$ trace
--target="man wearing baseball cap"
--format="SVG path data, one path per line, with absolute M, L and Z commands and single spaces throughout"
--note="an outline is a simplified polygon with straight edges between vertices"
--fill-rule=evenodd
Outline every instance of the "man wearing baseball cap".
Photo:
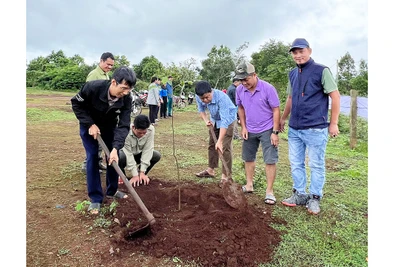
M 283 200 L 282 204 L 291 207 L 301 205 L 305 205 L 309 213 L 317 215 L 320 211 L 320 201 L 323 195 L 323 188 L 325 181 L 325 154 L 328 138 L 328 132 L 331 137 L 336 137 L 339 133 L 338 125 L 340 106 L 340 95 L 334 78 L 328 67 L 317 63 L 311 58 L 312 50 L 307 40 L 303 38 L 298 38 L 293 41 L 289 51 L 297 66 L 290 71 L 287 91 L 288 95 L 284 111 L 280 121 L 280 131 L 284 131 L 286 118 L 290 115 L 289 122 L 288 138 L 289 150 L 289 157 L 293 182 L 293 193 L 290 197 Z M 306 150 L 308 157 L 308 164 L 310 168 L 310 178 L 309 195 L 306 191 L 307 179 L 307 174 L 305 165 L 306 159 Z M 328 121 L 329 97 L 332 99 L 330 121 Z
M 278 161 L 279 126 L 280 110 L 280 103 L 276 89 L 269 83 L 258 78 L 253 65 L 248 62 L 243 62 L 237 66 L 234 78 L 238 79 L 242 82 L 236 89 L 236 103 L 238 107 L 238 112 L 242 128 L 241 133 L 243 139 L 242 150 L 242 158 L 245 163 L 246 181 L 246 185 L 241 186 L 244 193 L 252 193 L 254 189 L 253 186 L 253 180 L 255 169 L 256 153 L 261 142 L 267 183 L 266 194 L 264 201 L 267 204 L 272 205 L 276 203 L 276 199 L 273 190 L 273 185 L 276 175 L 276 164 Z

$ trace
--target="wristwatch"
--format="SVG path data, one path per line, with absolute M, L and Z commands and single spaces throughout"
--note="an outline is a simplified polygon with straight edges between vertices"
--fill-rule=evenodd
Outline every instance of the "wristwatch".
M 273 130 L 272 133 L 278 135 L 279 133 L 279 131 L 275 130 Z

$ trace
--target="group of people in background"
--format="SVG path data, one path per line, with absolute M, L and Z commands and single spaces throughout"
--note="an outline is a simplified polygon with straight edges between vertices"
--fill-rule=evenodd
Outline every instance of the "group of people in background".
M 151 79 L 150 85 L 148 87 L 148 94 L 147 103 L 149 107 L 149 114 L 150 122 L 154 127 L 159 120 L 157 115 L 161 118 L 167 119 L 168 117 L 172 117 L 173 86 L 172 85 L 173 77 L 171 76 L 168 77 L 168 81 L 164 84 L 162 83 L 161 78 L 154 76 Z
M 261 146 L 266 179 L 265 204 L 273 205 L 277 202 L 273 189 L 278 161 L 279 133 L 286 130 L 285 125 L 288 118 L 288 134 L 289 156 L 293 183 L 291 196 L 282 200 L 282 204 L 290 207 L 304 205 L 311 214 L 319 214 L 326 176 L 325 169 L 325 154 L 328 136 L 335 137 L 339 134 L 338 123 L 340 107 L 340 95 L 334 78 L 328 67 L 317 63 L 311 57 L 312 50 L 307 40 L 303 38 L 297 38 L 292 42 L 289 52 L 297 66 L 288 74 L 287 98 L 283 113 L 279 112 L 281 105 L 276 88 L 271 84 L 259 78 L 253 65 L 249 62 L 240 63 L 236 68 L 232 83 L 225 92 L 213 88 L 208 81 L 196 82 L 195 89 L 198 112 L 205 125 L 209 130 L 208 157 L 208 165 L 206 169 L 195 174 L 199 178 L 215 177 L 220 153 L 228 168 L 222 166 L 221 183 L 226 182 L 232 174 L 233 154 L 232 139 L 242 140 L 242 151 L 241 158 L 244 162 L 246 182 L 242 187 L 243 193 L 251 193 L 255 190 L 253 181 L 255 172 L 257 150 Z M 118 190 L 118 174 L 111 164 L 115 160 L 123 170 L 133 186 L 149 183 L 148 173 L 161 158 L 161 152 L 154 150 L 155 125 L 158 119 L 172 117 L 173 85 L 173 77 L 169 75 L 167 83 L 162 84 L 160 78 L 152 76 L 148 90 L 149 116 L 139 115 L 131 123 L 130 112 L 132 103 L 129 94 L 136 82 L 136 75 L 130 68 L 122 66 L 115 70 L 111 79 L 107 74 L 113 66 L 115 57 L 110 53 L 105 53 L 101 56 L 99 66 L 88 75 L 87 81 L 71 100 L 73 110 L 79 122 L 80 134 L 86 153 L 86 158 L 83 168 L 86 172 L 88 194 L 91 201 L 89 211 L 94 214 L 98 213 L 104 197 L 100 177 L 100 170 L 106 170 L 106 197 L 117 198 L 127 198 L 126 194 Z M 100 150 L 97 140 L 100 134 L 110 152 L 105 166 L 101 161 Z M 307 190 L 306 155 L 310 171 L 310 182 Z M 331 101 L 331 110 L 329 118 L 329 97 Z M 212 131 L 216 137 L 214 141 Z

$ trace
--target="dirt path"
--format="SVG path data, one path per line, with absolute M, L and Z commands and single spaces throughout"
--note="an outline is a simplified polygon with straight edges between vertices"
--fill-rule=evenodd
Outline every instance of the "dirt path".
M 273 223 L 281 223 L 271 216 L 274 207 L 263 204 L 259 196 L 247 195 L 249 205 L 247 211 L 239 211 L 232 208 L 226 203 L 218 186 L 219 179 L 200 181 L 193 174 L 205 167 L 207 156 L 207 131 L 206 127 L 195 134 L 186 134 L 183 129 L 177 136 L 173 136 L 171 119 L 161 120 L 156 127 L 156 149 L 161 152 L 162 158 L 149 175 L 151 179 L 150 185 L 136 188 L 137 192 L 156 220 L 148 234 L 129 240 L 125 237 L 130 227 L 145 223 L 146 219 L 131 196 L 128 200 L 120 200 L 114 216 L 108 212 L 101 220 L 75 211 L 76 201 L 88 200 L 85 176 L 79 169 L 84 158 L 84 152 L 78 131 L 78 120 L 69 121 L 34 123 L 27 122 L 26 188 L 27 192 L 26 213 L 26 254 L 27 266 L 178 266 L 257 266 L 257 263 L 266 263 L 271 259 L 274 248 L 280 241 L 280 233 L 269 226 Z M 70 97 L 52 95 L 40 97 L 27 96 L 27 107 L 49 108 L 72 112 L 69 103 Z M 175 126 L 187 127 L 190 133 L 192 125 L 197 125 L 199 119 L 196 112 L 176 112 L 173 121 Z M 178 173 L 173 152 L 173 140 L 180 145 L 175 148 L 180 167 Z M 241 141 L 235 141 L 234 148 L 236 156 L 240 155 Z M 128 192 L 124 185 L 120 185 L 120 190 Z M 103 206 L 112 204 L 109 200 Z M 147 108 L 142 113 L 147 114 Z

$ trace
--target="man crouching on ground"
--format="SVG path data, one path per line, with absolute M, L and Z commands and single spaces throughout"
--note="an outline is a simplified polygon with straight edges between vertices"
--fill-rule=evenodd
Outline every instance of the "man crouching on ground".
M 149 118 L 145 115 L 138 115 L 134 120 L 128 135 L 126 138 L 124 147 L 119 150 L 119 159 L 120 157 L 119 165 L 121 169 L 125 169 L 125 173 L 133 187 L 143 184 L 148 185 L 150 180 L 147 175 L 148 173 L 161 158 L 160 152 L 154 149 L 154 145 L 155 127 L 150 124 Z

